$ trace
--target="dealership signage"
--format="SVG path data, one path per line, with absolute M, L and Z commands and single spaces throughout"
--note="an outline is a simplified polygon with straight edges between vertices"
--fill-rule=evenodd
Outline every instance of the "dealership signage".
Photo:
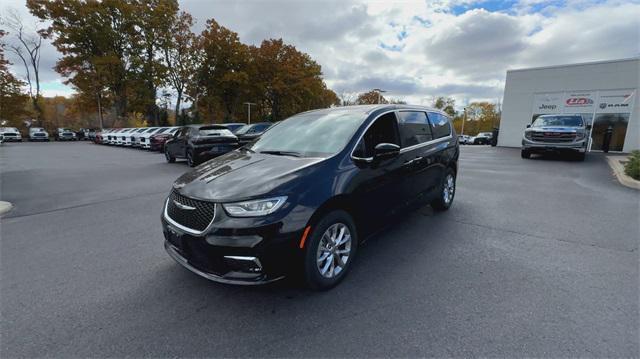
M 550 114 L 557 113 L 561 112 L 562 104 L 563 93 L 545 93 L 541 94 L 534 94 L 533 114 Z
M 631 113 L 636 95 L 636 90 L 612 90 L 610 91 L 600 91 L 596 113 Z
M 534 94 L 533 107 L 533 115 L 545 114 L 568 113 L 630 113 L 636 96 L 636 90 L 609 90 L 605 91 L 578 91 L 547 93 Z

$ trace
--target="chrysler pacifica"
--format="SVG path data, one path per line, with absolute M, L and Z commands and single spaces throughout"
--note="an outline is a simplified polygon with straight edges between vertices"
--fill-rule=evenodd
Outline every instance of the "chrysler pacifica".
M 299 274 L 312 289 L 328 289 L 340 282 L 348 271 L 360 243 L 379 226 L 385 223 L 405 209 L 428 202 L 435 210 L 448 210 L 454 198 L 459 151 L 457 138 L 447 115 L 437 109 L 404 105 L 373 105 L 343 107 L 305 112 L 289 118 L 265 132 L 260 138 L 242 147 L 204 163 L 177 179 L 164 205 L 162 221 L 166 250 L 173 259 L 196 274 L 214 281 L 237 284 L 262 284 L 277 280 L 287 275 Z

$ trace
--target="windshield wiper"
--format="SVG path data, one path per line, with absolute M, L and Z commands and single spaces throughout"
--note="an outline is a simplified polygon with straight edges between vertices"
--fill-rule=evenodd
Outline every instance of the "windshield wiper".
M 264 151 L 260 151 L 260 153 L 277 155 L 288 156 L 298 157 L 302 157 L 302 156 L 299 152 L 291 151 L 286 151 L 270 150 L 266 150 Z

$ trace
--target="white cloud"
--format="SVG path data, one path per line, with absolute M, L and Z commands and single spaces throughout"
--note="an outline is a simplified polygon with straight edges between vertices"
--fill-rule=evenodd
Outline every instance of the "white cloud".
M 290 0 L 265 1 L 255 0 L 225 1 L 183 0 L 180 7 L 193 14 L 198 21 L 196 30 L 201 32 L 207 19 L 214 18 L 220 23 L 238 33 L 243 42 L 257 45 L 265 38 L 281 38 L 308 53 L 321 64 L 328 85 L 339 93 L 364 91 L 377 87 L 389 90 L 388 96 L 418 103 L 442 95 L 454 96 L 458 101 L 483 99 L 496 100 L 502 96 L 505 74 L 507 69 L 639 56 L 640 4 L 636 1 L 565 0 L 522 0 L 506 10 L 500 1 L 474 0 L 452 0 L 430 1 L 420 0 L 367 2 L 363 0 L 294 1 Z M 57 56 L 47 49 L 45 78 L 49 81 L 57 78 L 51 67 Z M 1 9 L 7 0 L 0 0 Z

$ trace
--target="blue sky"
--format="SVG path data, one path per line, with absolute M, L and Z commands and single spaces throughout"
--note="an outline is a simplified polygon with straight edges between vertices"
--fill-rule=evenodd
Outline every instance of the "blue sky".
M 207 19 L 214 18 L 223 25 L 237 32 L 244 43 L 258 44 L 265 38 L 281 38 L 308 53 L 321 65 L 327 84 L 341 96 L 348 97 L 373 88 L 389 89 L 388 96 L 416 103 L 429 103 L 436 96 L 452 96 L 460 103 L 477 100 L 497 101 L 502 95 L 506 69 L 633 57 L 640 55 L 640 1 L 573 0 L 561 1 L 529 0 L 487 1 L 478 0 L 396 1 L 325 0 L 313 1 L 271 0 L 241 0 L 231 1 L 181 0 L 181 8 L 193 14 L 198 22 L 193 30 L 201 31 Z M 46 45 L 42 59 L 44 95 L 70 95 L 74 90 L 62 84 L 63 79 L 51 69 L 59 55 L 52 46 Z M 22 1 L 0 0 L 0 10 L 14 8 L 27 19 L 31 18 Z M 12 69 L 19 75 L 23 74 L 22 66 L 14 65 Z

